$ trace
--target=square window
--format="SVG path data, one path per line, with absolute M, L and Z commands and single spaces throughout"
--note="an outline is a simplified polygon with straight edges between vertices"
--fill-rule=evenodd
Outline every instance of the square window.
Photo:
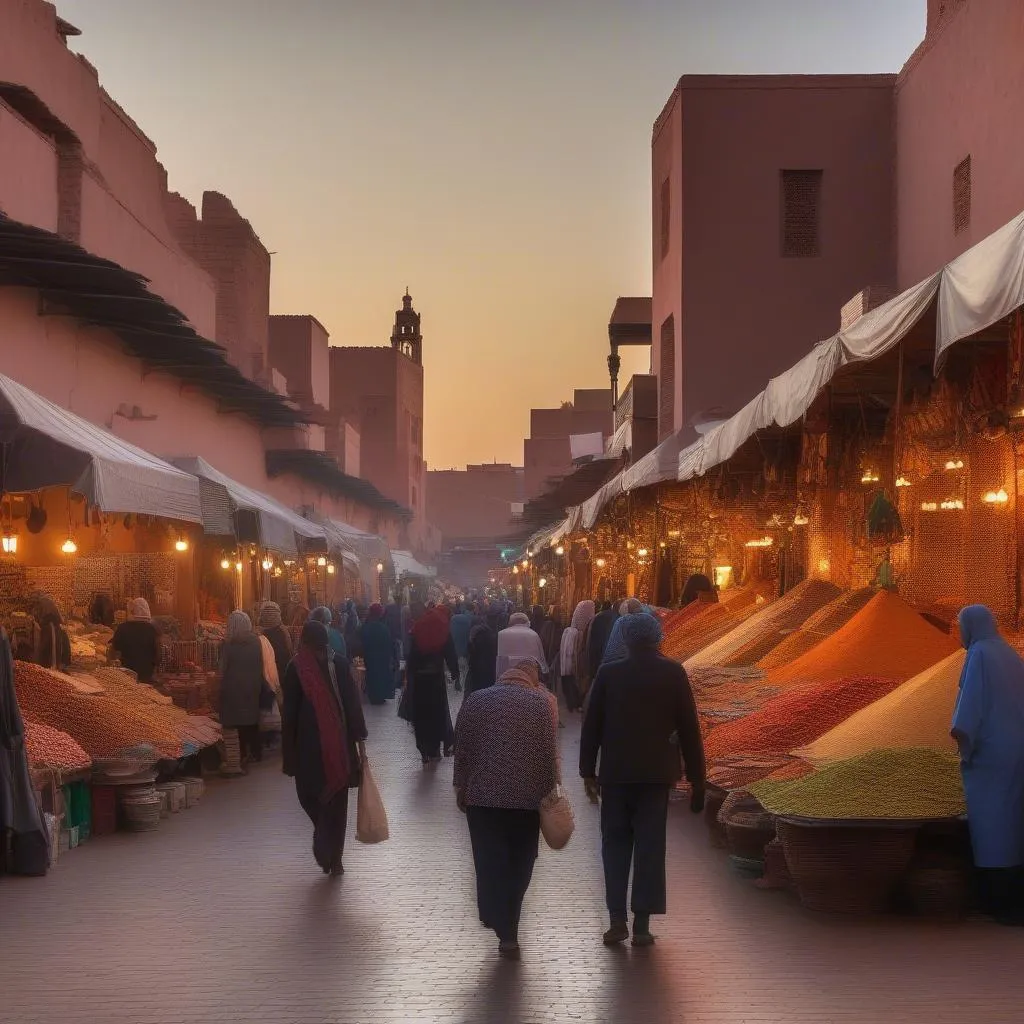
M 781 175 L 781 253 L 784 258 L 813 258 L 821 255 L 820 228 L 821 201 L 823 180 L 823 170 L 782 170 Z

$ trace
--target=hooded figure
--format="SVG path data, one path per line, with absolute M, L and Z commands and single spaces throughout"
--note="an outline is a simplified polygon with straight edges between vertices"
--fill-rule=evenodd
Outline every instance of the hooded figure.
M 646 613 L 650 614 L 650 610 L 637 599 L 631 598 L 619 605 L 619 617 L 613 624 L 605 649 L 601 664 L 612 661 L 625 659 L 628 655 L 628 649 L 622 635 L 623 619 L 628 616 Z
M 229 617 L 227 625 L 227 638 L 221 651 L 220 684 L 220 720 L 224 728 L 238 730 L 240 750 L 256 761 L 263 759 L 259 730 L 260 704 L 264 688 L 263 653 L 259 638 L 253 631 L 251 620 L 245 612 L 235 610 Z
M 366 622 L 360 627 L 360 638 L 366 674 L 365 679 L 366 694 L 371 704 L 380 705 L 393 698 L 395 691 L 395 644 L 387 622 L 385 610 L 381 604 L 376 603 L 370 606 Z
M 509 625 L 498 634 L 496 675 L 499 679 L 511 668 L 516 666 L 519 662 L 529 659 L 536 661 L 542 673 L 546 673 L 548 668 L 540 636 L 531 626 L 529 617 L 525 613 L 517 612 L 510 616 Z
M 595 602 L 591 600 L 584 600 L 577 605 L 569 627 L 563 632 L 560 647 L 560 669 L 562 677 L 562 687 L 567 706 L 570 711 L 582 710 L 582 700 L 577 675 L 577 664 L 582 637 L 596 613 Z
M 310 621 L 320 622 L 327 628 L 329 644 L 333 652 L 347 659 L 347 645 L 342 633 L 332 625 L 333 617 L 331 610 L 325 606 L 319 606 L 310 613 Z
M 293 653 L 293 648 L 288 631 L 284 628 L 281 609 L 276 603 L 267 601 L 263 604 L 259 613 L 259 625 L 262 635 L 270 644 L 273 650 L 275 665 L 278 679 L 282 684 Z M 272 682 L 268 675 L 268 681 Z
M 6 632 L 0 629 L 0 841 L 6 844 L 10 836 L 11 857 L 4 864 L 4 854 L 0 850 L 0 874 L 45 875 L 50 861 L 49 834 L 34 794 L 25 746 L 25 730 L 14 687 L 14 669 L 10 645 Z
M 1024 924 L 1024 662 L 1001 636 L 991 611 L 981 604 L 965 607 L 958 616 L 962 642 L 967 652 L 952 722 L 952 734 L 960 748 L 962 772 L 975 865 L 984 872 L 987 908 L 1003 923 Z
M 443 747 L 445 756 L 451 756 L 454 746 L 454 733 L 448 701 L 445 674 L 446 667 L 453 678 L 458 678 L 459 670 L 458 660 L 450 631 L 447 608 L 434 607 L 425 612 L 413 625 L 407 669 L 408 683 L 411 687 L 411 710 L 417 745 L 424 766 L 440 762 Z
M 140 682 L 153 683 L 159 657 L 159 635 L 151 620 L 151 614 L 148 602 L 140 597 L 128 602 L 128 621 L 117 626 L 111 641 L 111 648 L 125 668 L 135 673 Z

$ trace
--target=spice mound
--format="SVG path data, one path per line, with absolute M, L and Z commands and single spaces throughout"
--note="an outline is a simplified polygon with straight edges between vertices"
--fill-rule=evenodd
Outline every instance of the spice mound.
M 872 598 L 864 608 L 833 635 L 788 665 L 770 672 L 766 681 L 772 686 L 787 686 L 793 683 L 858 676 L 872 676 L 906 680 L 959 649 L 956 641 L 930 624 L 899 597 L 887 591 L 881 591 Z
M 762 781 L 748 787 L 767 810 L 780 815 L 834 820 L 851 819 L 940 819 L 957 817 L 966 812 L 957 755 L 927 748 L 875 749 L 865 754 L 829 765 L 805 777 L 791 781 Z
M 956 746 L 950 735 L 951 721 L 966 651 L 960 650 L 936 663 L 881 698 L 853 714 L 845 721 L 794 753 L 818 765 L 852 757 L 876 748 L 925 747 L 955 752 Z
M 897 680 L 869 676 L 848 678 L 795 687 L 769 701 L 760 709 L 743 718 L 718 726 L 711 731 L 704 743 L 708 759 L 744 752 L 789 754 L 794 748 L 818 738 L 859 710 L 887 694 L 899 685 Z
M 65 732 L 44 725 L 25 721 L 25 748 L 31 766 L 66 772 L 76 772 L 88 769 L 92 763 L 90 757 L 74 739 Z

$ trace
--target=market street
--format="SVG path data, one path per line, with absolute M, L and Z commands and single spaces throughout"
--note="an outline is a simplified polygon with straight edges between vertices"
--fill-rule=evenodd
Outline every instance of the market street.
M 450 788 L 451 761 L 432 774 L 421 771 L 411 735 L 390 706 L 367 709 L 371 753 L 391 818 L 392 840 L 378 847 L 348 846 L 343 881 L 327 882 L 311 860 L 309 825 L 275 760 L 236 782 L 213 781 L 199 806 L 165 820 L 156 834 L 118 833 L 66 854 L 46 879 L 6 877 L 0 884 L 4 942 L 0 966 L 3 1018 L 8 1024 L 106 1022 L 149 1024 L 234 1022 L 573 1021 L 684 1021 L 688 1024 L 906 1022 L 1019 1021 L 1024 1000 L 1024 934 L 982 922 L 940 927 L 897 919 L 858 922 L 807 915 L 787 895 L 760 891 L 731 874 L 725 854 L 708 846 L 704 823 L 674 803 L 669 823 L 671 917 L 654 921 L 659 943 L 653 951 L 605 950 L 600 941 L 604 920 L 596 815 L 572 780 L 579 830 L 564 853 L 543 850 L 526 903 L 522 964 L 498 962 L 493 936 L 477 923 L 468 837 Z M 566 767 L 575 761 L 579 726 L 572 720 L 563 734 Z

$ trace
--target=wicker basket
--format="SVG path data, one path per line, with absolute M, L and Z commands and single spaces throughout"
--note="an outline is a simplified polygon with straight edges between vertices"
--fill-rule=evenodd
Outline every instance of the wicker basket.
M 154 792 L 151 796 L 140 796 L 128 798 L 122 801 L 122 808 L 125 824 L 129 831 L 150 831 L 158 828 L 160 820 L 161 797 Z
M 222 734 L 223 751 L 222 774 L 229 775 L 238 775 L 242 774 L 240 743 L 238 733 L 236 729 L 225 728 Z
M 718 848 L 727 848 L 728 844 L 725 827 L 718 821 L 718 814 L 728 794 L 726 791 L 709 784 L 706 791 L 704 814 L 704 820 L 708 830 L 709 841 L 712 846 Z
M 751 794 L 743 790 L 736 790 L 727 797 L 718 814 L 719 823 L 725 828 L 728 849 L 733 856 L 748 860 L 763 860 L 765 847 L 776 835 L 774 819 Z
M 918 914 L 938 919 L 958 920 L 968 916 L 971 904 L 971 890 L 969 874 L 966 867 L 955 867 L 921 866 L 911 868 L 906 877 L 906 890 L 914 910 Z
M 786 862 L 784 848 L 780 839 L 774 838 L 764 847 L 764 873 L 762 878 L 757 881 L 757 887 L 770 890 L 785 889 L 791 889 L 794 885 Z
M 205 785 L 203 779 L 196 777 L 182 777 L 180 781 L 186 786 L 186 806 L 190 807 L 195 805 L 202 797 L 205 791 Z
M 910 863 L 914 852 L 916 828 L 908 827 L 806 825 L 791 819 L 780 819 L 777 823 L 777 831 L 784 847 L 786 862 L 802 904 L 809 909 L 835 913 L 872 913 L 885 910 L 895 885 Z

